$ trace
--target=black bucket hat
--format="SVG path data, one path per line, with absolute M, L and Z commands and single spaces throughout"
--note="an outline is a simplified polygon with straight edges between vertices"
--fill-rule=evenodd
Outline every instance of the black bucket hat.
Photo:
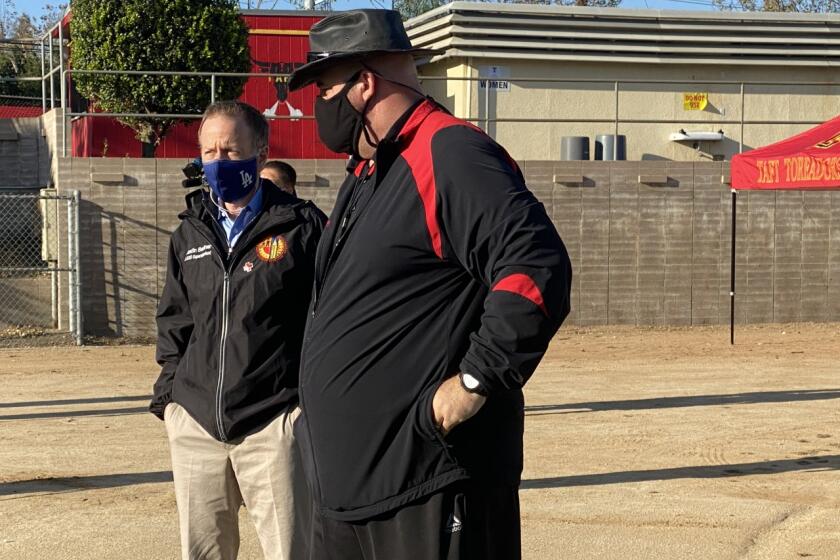
M 398 53 L 411 54 L 417 57 L 433 56 L 445 52 L 440 50 L 414 48 L 411 44 L 402 22 L 399 12 L 392 10 L 365 9 L 342 12 L 331 15 L 316 23 L 311 27 L 309 36 L 310 50 L 307 54 L 307 63 L 294 71 L 291 75 L 288 86 L 290 91 L 299 89 L 315 81 L 320 74 L 334 65 L 350 61 L 361 60 L 373 55 Z

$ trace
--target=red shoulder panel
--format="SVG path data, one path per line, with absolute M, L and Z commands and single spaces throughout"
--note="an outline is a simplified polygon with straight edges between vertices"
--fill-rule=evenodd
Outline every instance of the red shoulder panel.
M 427 100 L 420 104 L 408 120 L 399 134 L 399 138 L 407 145 L 402 154 L 412 172 L 424 210 L 426 224 L 434 251 L 439 258 L 443 258 L 441 235 L 438 218 L 436 196 L 437 192 L 431 148 L 432 139 L 437 132 L 453 126 L 463 126 L 484 134 L 479 127 L 453 116 L 432 102 Z M 503 150 L 506 160 L 517 174 L 518 168 L 513 159 Z
M 406 123 L 399 135 L 408 146 L 402 153 L 413 175 L 424 210 L 425 220 L 434 252 L 439 258 L 443 258 L 441 235 L 437 213 L 435 176 L 431 150 L 431 142 L 434 135 L 441 130 L 453 126 L 466 126 L 481 130 L 445 112 L 429 101 L 424 101 L 415 111 Z

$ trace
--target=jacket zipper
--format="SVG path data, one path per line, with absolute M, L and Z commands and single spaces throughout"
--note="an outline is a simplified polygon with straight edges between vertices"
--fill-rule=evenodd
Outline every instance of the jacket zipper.
M 219 363 L 217 386 L 215 402 L 216 414 L 216 426 L 220 441 L 227 442 L 222 415 L 222 407 L 223 385 L 225 373 L 226 342 L 228 333 L 230 288 L 230 278 L 234 263 L 239 259 L 233 259 L 233 248 L 228 247 L 228 260 L 227 267 L 221 254 L 209 236 L 204 233 L 200 227 L 195 227 L 196 231 L 206 240 L 219 259 L 222 268 L 224 272 L 224 279 L 222 293 L 222 331 L 220 336 Z M 256 223 L 252 221 L 242 232 L 240 238 Z M 205 224 L 200 220 L 194 218 L 203 226 Z
M 226 341 L 228 333 L 229 295 L 230 273 L 225 269 L 222 296 L 223 300 L 222 309 L 222 329 L 220 339 L 219 376 L 218 374 L 216 401 L 216 417 L 217 427 L 221 441 L 227 441 L 223 426 L 222 413 L 222 401 L 223 385 L 225 370 Z
M 201 227 L 195 227 L 196 231 L 207 241 L 218 258 L 221 266 L 224 272 L 224 279 L 222 293 L 222 331 L 220 340 L 219 371 L 215 403 L 216 413 L 216 426 L 220 440 L 223 442 L 227 441 L 226 435 L 223 426 L 221 410 L 221 400 L 224 372 L 225 348 L 225 343 L 228 325 L 227 321 L 229 288 L 229 282 L 230 276 L 222 256 L 212 240 L 201 229 Z M 199 224 L 204 225 L 199 219 Z M 230 248 L 228 254 L 230 256 Z
M 324 289 L 333 259 L 335 252 L 345 239 L 348 232 L 347 227 L 352 217 L 354 201 L 353 194 L 357 189 L 364 188 L 364 184 L 368 181 L 370 170 L 370 163 L 364 168 L 364 175 L 358 178 L 357 182 L 351 195 L 343 217 L 338 227 L 337 236 L 332 246 L 326 263 L 324 267 L 324 272 L 319 287 L 316 280 L 316 289 L 313 295 L 313 301 L 311 317 L 315 318 L 319 301 L 320 292 Z
M 330 249 L 330 253 L 328 257 L 320 283 L 315 279 L 311 317 L 305 324 L 304 333 L 303 351 L 300 358 L 299 369 L 299 389 L 298 393 L 299 405 L 302 410 L 302 414 L 305 414 L 306 409 L 304 401 L 304 379 L 303 374 L 305 367 L 307 349 L 310 336 L 310 326 L 316 315 L 320 292 L 324 289 L 336 249 L 343 241 L 347 233 L 346 228 L 349 216 L 345 213 L 337 233 L 337 237 Z M 310 442 L 310 452 L 315 470 L 315 477 L 318 495 L 321 496 L 321 487 L 314 450 Z M 311 428 L 307 418 L 304 422 L 307 437 L 312 441 Z M 365 168 L 365 175 L 361 180 L 362 184 L 368 180 L 369 166 Z M 351 200 L 348 200 L 348 205 L 353 203 L 351 194 Z M 360 183 L 357 183 L 355 188 L 360 188 Z
M 326 280 L 332 263 L 335 250 L 341 243 L 346 235 L 345 231 L 347 216 L 345 215 L 342 220 L 338 234 L 333 246 L 329 248 L 330 253 L 324 268 L 324 273 L 319 284 L 317 277 L 315 280 L 315 286 L 312 306 L 311 319 L 307 321 L 304 328 L 303 345 L 304 351 L 307 347 L 310 336 L 310 322 L 315 319 L 319 300 L 319 295 L 325 286 Z M 309 439 L 309 444 L 311 459 L 315 472 L 315 480 L 317 487 L 317 492 L 318 496 L 322 495 L 319 475 L 313 446 L 311 445 L 312 439 L 311 429 L 308 418 L 305 418 L 303 423 L 306 429 L 306 435 Z M 304 378 L 302 374 L 305 368 L 306 352 L 301 352 L 299 367 L 299 389 L 298 393 L 299 405 L 304 415 L 306 414 L 306 409 L 304 401 Z M 365 177 L 361 180 L 365 183 L 368 179 L 369 165 L 365 171 Z M 352 205 L 352 199 L 347 203 Z

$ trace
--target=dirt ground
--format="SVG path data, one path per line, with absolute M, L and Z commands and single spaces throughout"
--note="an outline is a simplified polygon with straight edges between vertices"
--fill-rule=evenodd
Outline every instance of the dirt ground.
M 729 347 L 727 328 L 663 329 L 599 328 L 561 330 L 546 359 L 527 387 L 526 463 L 521 492 L 524 558 L 529 559 L 759 559 L 840 558 L 840 374 L 840 324 L 741 327 L 734 347 Z M 178 556 L 176 513 L 164 427 L 144 410 L 156 371 L 151 347 L 0 349 L 0 559 L 166 559 Z M 241 558 L 261 558 L 255 536 L 243 510 Z

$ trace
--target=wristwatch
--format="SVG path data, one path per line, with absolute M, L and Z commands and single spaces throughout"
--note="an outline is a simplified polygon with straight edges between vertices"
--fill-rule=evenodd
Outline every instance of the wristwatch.
M 463 372 L 459 375 L 462 388 L 470 393 L 486 397 L 487 396 L 487 392 L 478 379 L 469 373 Z

